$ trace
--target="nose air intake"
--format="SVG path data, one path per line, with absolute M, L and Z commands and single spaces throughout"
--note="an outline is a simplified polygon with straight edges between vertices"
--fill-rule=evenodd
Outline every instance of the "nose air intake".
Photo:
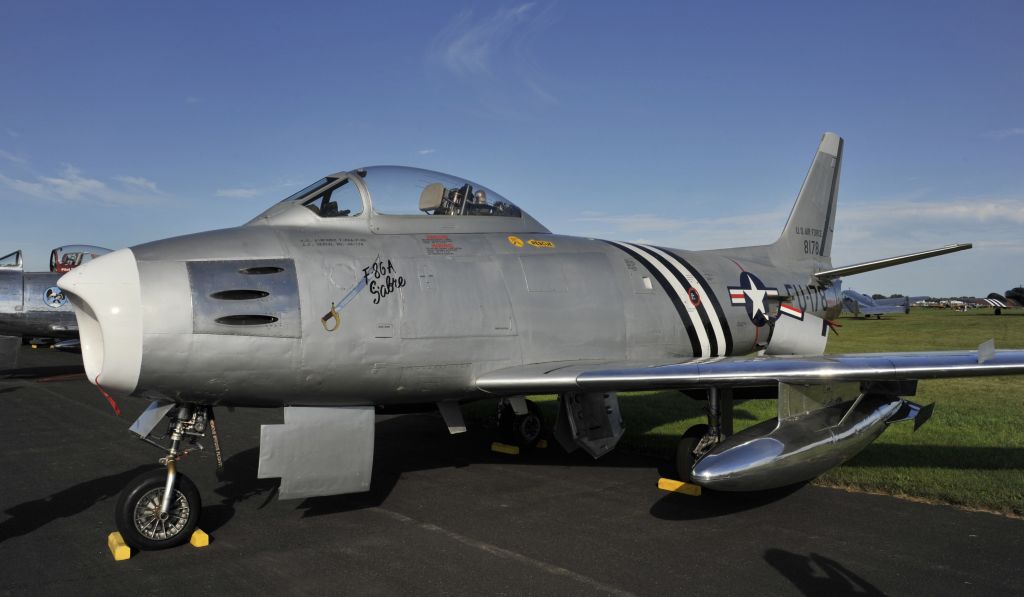
M 84 366 L 89 380 L 109 390 L 127 393 L 134 392 L 140 376 L 142 353 L 142 316 L 140 280 L 136 258 L 130 249 L 121 249 L 93 260 L 67 273 L 58 280 L 58 286 L 66 292 L 74 308 L 78 320 Z

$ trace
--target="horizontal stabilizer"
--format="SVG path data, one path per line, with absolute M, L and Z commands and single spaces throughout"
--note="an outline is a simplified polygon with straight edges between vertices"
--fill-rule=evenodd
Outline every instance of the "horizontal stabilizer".
M 945 246 L 940 248 L 894 257 L 877 260 L 826 270 L 812 274 L 821 282 L 827 282 L 842 277 L 876 270 L 937 256 L 972 248 L 972 243 L 959 243 Z

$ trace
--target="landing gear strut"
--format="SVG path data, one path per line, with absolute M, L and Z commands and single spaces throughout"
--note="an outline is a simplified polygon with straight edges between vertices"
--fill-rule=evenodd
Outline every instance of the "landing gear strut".
M 708 423 L 695 425 L 686 430 L 681 437 L 676 450 L 676 466 L 678 477 L 681 481 L 691 482 L 693 465 L 717 444 L 733 433 L 733 403 L 732 392 L 730 388 L 721 389 L 712 387 L 708 389 L 707 412 Z
M 516 445 L 522 448 L 533 448 L 541 438 L 543 431 L 543 421 L 540 408 L 532 401 L 524 399 L 528 411 L 524 414 L 516 414 L 511 401 L 505 400 L 499 403 L 498 418 L 499 433 L 502 441 Z
M 211 421 L 211 408 L 182 405 L 171 410 L 169 427 L 170 445 L 163 446 L 148 438 L 148 442 L 166 451 L 167 455 L 158 461 L 167 469 L 149 471 L 133 479 L 120 495 L 115 508 L 115 519 L 118 530 L 128 545 L 139 550 L 159 550 L 179 545 L 187 541 L 198 524 L 201 508 L 201 499 L 195 484 L 186 476 L 177 472 L 176 462 L 191 452 L 191 448 L 182 450 L 182 442 L 187 439 L 190 446 L 202 447 L 196 440 L 204 435 L 206 427 Z

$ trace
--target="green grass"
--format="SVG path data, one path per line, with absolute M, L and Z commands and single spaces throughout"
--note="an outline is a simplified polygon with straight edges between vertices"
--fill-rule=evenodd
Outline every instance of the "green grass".
M 1024 517 L 1024 377 L 991 377 L 983 378 L 921 381 L 915 401 L 923 404 L 936 403 L 934 417 L 915 433 L 911 423 L 894 424 L 861 454 L 817 479 L 814 483 L 927 500 Z M 883 320 L 842 318 L 840 332 L 829 340 L 828 353 L 972 349 L 987 339 L 994 338 L 997 348 L 1024 348 L 1024 313 L 1012 312 L 995 317 L 989 309 L 962 313 L 946 310 L 914 309 L 910 315 L 887 315 Z M 620 394 L 620 406 L 628 429 L 619 447 L 638 453 L 663 457 L 674 454 L 677 439 L 688 426 L 704 422 L 703 402 L 692 400 L 677 392 L 642 392 Z M 775 416 L 775 400 L 739 402 L 734 410 L 736 430 Z M 549 422 L 554 422 L 556 407 L 555 396 L 535 396 Z
M 934 417 L 915 433 L 911 424 L 892 425 L 876 442 L 846 464 L 823 475 L 818 483 L 930 500 L 1024 516 L 1024 377 L 990 377 L 921 381 L 915 401 L 925 404 L 936 402 Z M 962 313 L 948 310 L 914 309 L 910 315 L 893 315 L 879 321 L 843 318 L 839 336 L 829 341 L 829 352 L 937 350 L 972 348 L 993 337 L 997 348 L 1024 348 L 1024 314 L 1014 310 L 995 317 L 988 308 Z

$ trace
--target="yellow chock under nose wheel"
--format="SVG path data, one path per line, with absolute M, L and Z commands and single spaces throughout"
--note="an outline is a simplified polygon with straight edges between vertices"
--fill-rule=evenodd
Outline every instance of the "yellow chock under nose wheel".
M 108 548 L 111 552 L 115 561 L 122 561 L 130 559 L 132 552 L 131 548 L 125 543 L 121 534 L 115 531 L 108 534 Z M 210 543 L 210 539 L 209 535 L 200 529 L 196 529 L 190 537 L 189 544 L 196 548 L 200 548 L 207 547 Z
M 128 560 L 131 556 L 131 549 L 124 541 L 120 533 L 115 531 L 108 535 L 108 547 L 112 554 L 115 561 L 119 561 Z

